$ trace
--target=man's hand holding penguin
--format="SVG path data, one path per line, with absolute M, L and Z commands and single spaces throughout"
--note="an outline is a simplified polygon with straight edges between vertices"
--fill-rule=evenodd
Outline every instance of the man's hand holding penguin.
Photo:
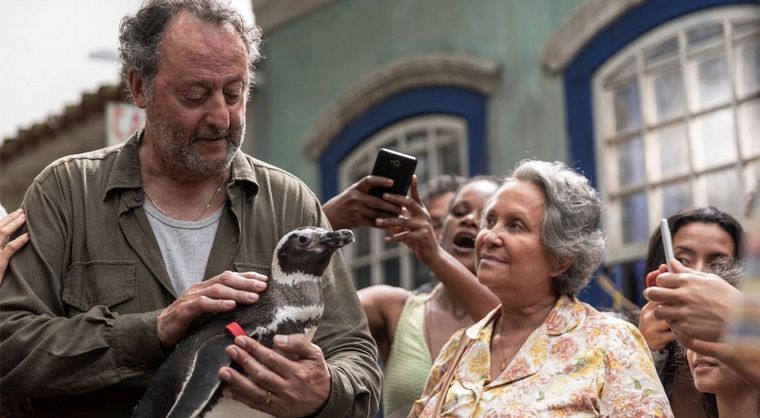
M 173 347 L 186 336 L 190 326 L 202 315 L 206 314 L 230 311 L 238 304 L 249 305 L 259 300 L 259 295 L 267 286 L 267 276 L 253 272 L 234 273 L 229 271 L 225 272 L 208 280 L 200 282 L 192 286 L 159 314 L 158 319 L 158 335 L 161 345 L 166 348 Z
M 269 349 L 253 339 L 245 336 L 240 336 L 235 339 L 235 345 L 228 346 L 226 350 L 235 363 L 242 367 L 245 375 L 230 367 L 223 367 L 219 374 L 226 386 L 223 390 L 223 395 L 244 403 L 253 408 L 280 417 L 291 417 L 308 416 L 321 409 L 327 400 L 331 389 L 331 376 L 321 349 L 315 344 L 311 343 L 306 335 L 302 334 L 278 335 L 273 339 L 276 350 Z

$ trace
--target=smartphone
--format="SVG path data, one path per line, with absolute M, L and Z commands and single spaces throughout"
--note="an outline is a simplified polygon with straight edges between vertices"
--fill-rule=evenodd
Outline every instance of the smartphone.
M 369 190 L 369 194 L 382 198 L 383 193 L 388 193 L 406 195 L 411 184 L 412 179 L 417 163 L 417 159 L 413 156 L 388 149 L 382 148 L 378 152 L 371 174 L 377 176 L 387 177 L 395 181 L 392 187 L 374 187 Z
M 661 221 L 660 226 L 662 238 L 662 242 L 664 249 L 665 256 L 667 267 L 669 272 L 672 272 L 672 262 L 674 258 L 674 253 L 671 234 L 667 219 L 663 218 Z
M 672 261 L 674 258 L 674 253 L 671 234 L 667 219 L 663 218 L 660 224 L 662 243 L 664 250 L 666 264 L 669 272 L 672 272 Z M 645 279 L 645 284 L 646 288 L 656 286 L 656 279 L 659 273 L 656 270 L 648 273 Z

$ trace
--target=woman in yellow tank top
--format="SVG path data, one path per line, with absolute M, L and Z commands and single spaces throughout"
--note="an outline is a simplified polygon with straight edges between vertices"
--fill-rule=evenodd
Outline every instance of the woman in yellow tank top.
M 496 297 L 479 283 L 474 275 L 475 269 L 474 240 L 480 228 L 480 214 L 488 198 L 497 190 L 501 180 L 494 177 L 476 177 L 465 182 L 454 197 L 444 221 L 439 243 L 429 211 L 422 203 L 415 180 L 412 185 L 411 198 L 397 195 L 384 196 L 386 200 L 406 208 L 407 215 L 391 218 L 376 219 L 376 226 L 399 232 L 385 239 L 391 242 L 404 242 L 440 281 L 430 293 L 415 293 L 402 288 L 383 285 L 373 286 L 359 291 L 359 296 L 368 318 L 370 329 L 378 345 L 384 366 L 383 405 L 386 418 L 405 417 L 416 399 L 420 396 L 427 376 L 432 366 L 432 361 L 452 334 L 480 319 L 497 305 Z

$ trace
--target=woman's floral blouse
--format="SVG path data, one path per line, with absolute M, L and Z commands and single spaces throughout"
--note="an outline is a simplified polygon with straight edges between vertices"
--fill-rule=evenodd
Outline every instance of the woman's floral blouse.
M 458 365 L 442 410 L 444 417 L 607 417 L 673 417 L 668 400 L 655 371 L 649 350 L 636 327 L 626 322 L 601 313 L 576 299 L 564 296 L 559 298 L 554 307 L 541 326 L 532 333 L 508 366 L 493 382 L 489 381 L 490 367 L 490 344 L 494 322 L 500 312 L 499 307 L 478 323 L 466 330 L 466 335 L 473 341 Z M 441 392 L 442 379 L 449 369 L 465 331 L 459 331 L 451 338 L 434 363 L 420 400 L 415 403 L 409 417 L 430 417 Z

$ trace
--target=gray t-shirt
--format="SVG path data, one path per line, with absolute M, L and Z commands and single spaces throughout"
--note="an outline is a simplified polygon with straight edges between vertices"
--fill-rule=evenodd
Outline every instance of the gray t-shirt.
M 224 207 L 218 210 L 209 217 L 196 221 L 182 221 L 167 217 L 146 200 L 143 206 L 148 215 L 148 219 L 158 242 L 167 271 L 178 296 L 184 293 L 189 287 L 203 280 L 210 252 Z

